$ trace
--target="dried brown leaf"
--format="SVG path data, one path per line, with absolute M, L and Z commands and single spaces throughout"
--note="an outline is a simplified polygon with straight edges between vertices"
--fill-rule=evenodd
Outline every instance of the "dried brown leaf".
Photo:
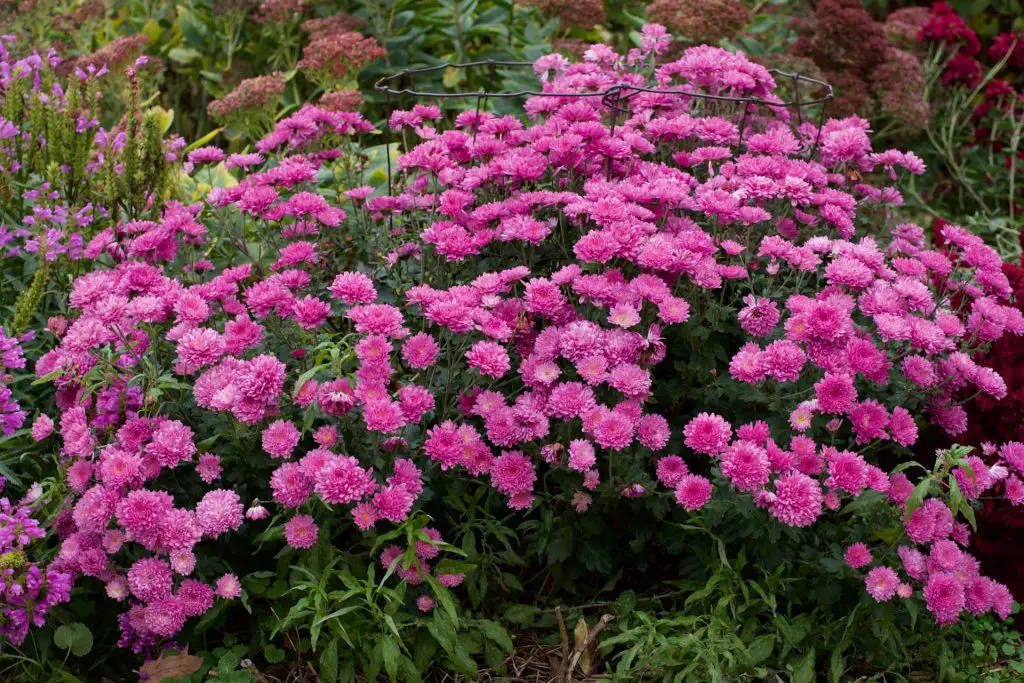
M 204 658 L 185 653 L 181 654 L 163 655 L 157 659 L 146 662 L 140 669 L 140 679 L 152 683 L 158 683 L 165 679 L 178 679 L 190 676 L 198 671 L 204 663 Z

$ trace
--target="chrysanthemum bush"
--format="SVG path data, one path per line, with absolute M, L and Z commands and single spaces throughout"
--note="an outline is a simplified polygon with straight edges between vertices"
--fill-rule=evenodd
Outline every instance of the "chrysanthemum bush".
M 375 130 L 361 115 L 306 106 L 279 124 L 251 153 L 228 156 L 213 146 L 191 151 L 186 162 L 202 201 L 168 204 L 154 220 L 125 220 L 93 235 L 84 248 L 92 266 L 71 283 L 65 316 L 50 322 L 51 347 L 33 362 L 39 385 L 55 387 L 55 410 L 33 407 L 32 439 L 58 452 L 67 503 L 51 527 L 60 544 L 49 568 L 120 603 L 121 645 L 152 657 L 246 595 L 238 576 L 291 564 L 308 573 L 329 571 L 323 556 L 335 551 L 352 573 L 331 601 L 382 590 L 381 574 L 396 587 L 366 608 L 378 619 L 357 646 L 346 639 L 357 608 L 328 616 L 310 596 L 288 604 L 281 629 L 304 625 L 329 679 L 337 672 L 337 650 L 317 650 L 318 635 L 338 622 L 354 668 L 409 677 L 416 667 L 409 634 L 428 631 L 451 667 L 474 667 L 455 637 L 461 599 L 478 606 L 488 580 L 521 592 L 511 538 L 546 538 L 548 561 L 560 563 L 577 524 L 618 526 L 619 509 L 656 529 L 628 543 L 640 566 L 690 532 L 728 534 L 714 523 L 732 510 L 850 566 L 874 602 L 922 603 L 941 626 L 984 611 L 1007 617 L 1013 601 L 1006 587 L 983 576 L 966 547 L 976 499 L 985 494 L 1024 499 L 1024 445 L 1008 442 L 988 464 L 960 447 L 917 465 L 908 454 L 923 428 L 958 434 L 966 428 L 964 393 L 1006 394 L 1000 375 L 973 360 L 989 343 L 1024 330 L 996 253 L 963 229 L 946 227 L 946 248 L 932 248 L 918 225 L 894 224 L 900 176 L 926 171 L 911 153 L 872 150 L 869 126 L 856 116 L 816 125 L 781 101 L 773 75 L 742 56 L 704 45 L 661 65 L 670 37 L 651 24 L 628 55 L 595 45 L 577 65 L 556 54 L 538 59 L 534 70 L 551 96 L 531 97 L 518 118 L 473 109 L 454 116 L 423 103 L 392 114 L 388 126 L 412 143 L 395 162 L 392 195 L 363 184 L 367 166 L 353 141 Z M 491 490 L 522 523 L 496 540 L 478 536 L 501 511 L 487 504 Z M 628 91 L 629 112 L 611 111 L 599 94 L 614 86 L 645 86 L 666 92 Z M 222 162 L 240 179 L 210 189 L 211 169 Z M 586 569 L 610 575 L 609 561 L 579 548 Z M 238 553 L 240 537 L 257 543 L 252 559 Z M 745 542 L 738 534 L 718 541 L 720 553 Z M 487 637 L 504 644 L 501 627 L 486 621 Z

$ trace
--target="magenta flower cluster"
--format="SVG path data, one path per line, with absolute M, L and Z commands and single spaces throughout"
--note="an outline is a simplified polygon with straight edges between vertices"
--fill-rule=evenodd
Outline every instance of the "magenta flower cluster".
M 26 639 L 30 626 L 42 627 L 50 610 L 55 606 L 70 600 L 73 574 L 54 567 L 46 567 L 29 559 L 30 546 L 47 535 L 36 517 L 38 513 L 38 500 L 43 491 L 36 485 L 20 500 L 14 503 L 6 497 L 0 498 L 0 636 L 18 646 Z M 0 488 L 4 487 L 4 481 L 0 476 Z
M 6 436 L 14 434 L 25 422 L 26 414 L 15 397 L 9 385 L 10 371 L 24 369 L 26 362 L 21 344 L 34 338 L 34 332 L 29 332 L 19 338 L 8 337 L 0 327 L 0 432 Z
M 917 225 L 884 225 L 901 200 L 897 176 L 925 172 L 914 154 L 873 150 L 868 124 L 856 116 L 816 126 L 792 118 L 769 71 L 740 55 L 704 45 L 658 66 L 668 44 L 661 27 L 648 26 L 641 47 L 624 56 L 594 45 L 579 64 L 551 54 L 535 64 L 544 88 L 578 97 L 532 97 L 524 104 L 525 119 L 470 110 L 445 126 L 440 108 L 422 105 L 393 114 L 389 125 L 419 142 L 397 160 L 394 194 L 354 185 L 344 193 L 345 210 L 317 185 L 344 161 L 341 147 L 373 127 L 358 114 L 305 107 L 285 119 L 249 155 L 228 157 L 216 148 L 193 149 L 188 164 L 229 163 L 241 182 L 213 189 L 194 206 L 168 202 L 155 220 L 124 221 L 95 235 L 83 249 L 96 267 L 75 279 L 69 297 L 71 317 L 50 326 L 60 343 L 35 362 L 35 374 L 53 381 L 60 418 L 37 417 L 31 435 L 42 442 L 56 429 L 72 501 L 57 523 L 62 544 L 52 570 L 102 581 L 110 599 L 123 602 L 122 644 L 138 651 L 173 637 L 189 619 L 242 592 L 235 575 L 196 576 L 197 558 L 245 527 L 270 523 L 297 552 L 328 541 L 322 530 L 408 523 L 426 486 L 458 475 L 486 480 L 514 511 L 564 502 L 584 515 L 596 495 L 667 496 L 695 515 L 717 498 L 743 494 L 783 525 L 804 528 L 867 491 L 886 493 L 888 511 L 905 522 L 904 577 L 887 564 L 867 572 L 867 590 L 877 600 L 913 595 L 915 582 L 939 624 L 952 623 L 962 611 L 1006 613 L 1006 589 L 982 576 L 963 548 L 969 535 L 941 498 L 929 498 L 907 515 L 911 482 L 873 464 L 873 452 L 912 446 L 922 426 L 904 404 L 916 400 L 935 424 L 956 435 L 967 423 L 957 399 L 968 386 L 998 398 L 1007 391 L 999 375 L 974 360 L 986 343 L 1024 330 L 996 254 L 963 229 L 947 227 L 942 251 L 929 247 Z M 715 381 L 779 391 L 780 419 L 744 423 L 707 411 L 681 421 L 654 400 L 675 340 L 722 310 L 744 340 Z M 987 468 L 980 460 L 954 474 L 965 496 L 994 489 L 1016 502 L 1024 500 L 1024 447 L 1005 445 L 1002 465 Z M 423 583 L 444 543 L 429 526 L 415 548 L 385 547 L 380 563 L 409 584 Z M 236 222 L 262 240 L 258 256 L 241 243 L 235 262 L 217 267 L 208 258 L 215 237 L 232 242 Z M 259 501 L 245 501 L 221 479 L 247 477 L 255 463 L 273 468 Z M 381 261 L 353 266 L 339 236 L 358 229 L 381 250 Z M 247 449 L 243 457 L 219 451 L 218 434 L 195 433 L 204 419 L 228 421 Z M 628 115 L 611 112 L 599 93 L 615 86 L 655 85 L 674 92 L 634 92 Z M 768 105 L 713 108 L 679 92 L 756 98 Z M 203 417 L 194 422 L 161 414 L 160 387 L 180 391 L 181 413 Z M 873 564 L 872 550 L 852 547 L 844 559 L 855 569 Z M 204 493 L 191 501 L 172 482 L 190 478 Z M 539 485 L 553 469 L 570 485 L 557 491 Z M 454 588 L 463 575 L 434 573 L 439 584 Z M 420 595 L 419 609 L 432 609 L 432 597 Z M 325 510 L 346 515 L 325 525 Z

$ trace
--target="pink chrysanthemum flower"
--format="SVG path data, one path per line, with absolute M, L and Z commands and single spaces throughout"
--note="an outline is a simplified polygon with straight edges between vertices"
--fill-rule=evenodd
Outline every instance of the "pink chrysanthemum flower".
M 689 303 L 682 299 L 670 296 L 662 300 L 658 305 L 658 318 L 663 322 L 669 324 L 674 324 L 686 322 L 689 317 L 690 308 Z
M 421 595 L 416 600 L 417 607 L 421 612 L 428 613 L 433 610 L 435 603 L 434 599 L 427 595 Z
M 236 575 L 230 574 L 225 574 L 216 581 L 215 591 L 217 596 L 226 599 L 233 599 L 241 596 L 241 585 Z
M 338 443 L 338 431 L 336 425 L 323 425 L 315 430 L 313 434 L 314 441 L 322 448 L 329 449 Z
M 453 588 L 462 584 L 465 578 L 465 574 L 442 574 L 437 577 L 439 582 L 444 586 L 448 588 Z
M 352 510 L 353 520 L 355 524 L 361 531 L 365 531 L 373 527 L 377 520 L 377 511 L 372 503 L 363 502 L 356 505 Z
M 910 412 L 901 406 L 898 406 L 893 409 L 889 419 L 888 428 L 893 440 L 905 447 L 912 446 L 917 440 L 919 434 L 917 424 Z
M 752 492 L 766 484 L 770 475 L 770 464 L 766 450 L 750 442 L 738 441 L 723 452 L 720 459 L 720 465 L 722 473 L 740 491 Z
M 567 418 L 577 417 L 582 415 L 595 407 L 596 403 L 594 392 L 590 387 L 578 382 L 562 382 L 553 387 L 547 400 L 547 408 L 551 414 L 558 417 Z
M 798 379 L 806 361 L 806 355 L 799 345 L 789 340 L 784 339 L 771 342 L 763 351 L 761 357 L 761 367 L 768 376 L 780 382 L 792 382 Z
M 608 316 L 609 323 L 625 329 L 635 326 L 640 322 L 640 315 L 636 308 L 628 304 L 617 304 L 610 309 Z
M 876 602 L 885 602 L 892 598 L 896 593 L 900 583 L 898 574 L 890 567 L 882 566 L 871 569 L 865 577 L 865 583 L 867 591 Z
M 671 433 L 667 420 L 663 416 L 655 414 L 650 414 L 642 417 L 637 421 L 636 437 L 639 442 L 651 450 L 658 451 L 664 448 L 668 443 Z
M 843 414 L 851 408 L 856 400 L 857 393 L 851 376 L 843 373 L 826 372 L 824 377 L 814 385 L 818 408 L 821 412 L 835 414 Z
M 316 543 L 318 535 L 318 527 L 311 516 L 307 515 L 295 515 L 284 526 L 284 533 L 285 539 L 288 545 L 294 548 L 307 549 L 311 547 Z
M 230 530 L 237 530 L 243 522 L 244 508 L 236 492 L 223 489 L 218 489 L 205 494 L 201 501 L 196 505 L 195 518 L 204 535 L 211 538 L 216 538 Z
M 372 500 L 378 517 L 396 523 L 400 523 L 406 519 L 412 507 L 415 497 L 404 485 L 389 485 L 380 489 L 374 496 Z
M 596 458 L 595 451 L 592 444 L 585 440 L 573 440 L 570 444 L 568 451 L 569 452 L 568 465 L 570 469 L 580 472 L 584 472 L 593 467 L 596 462 Z
M 794 472 L 784 475 L 775 481 L 775 489 L 776 498 L 772 505 L 770 510 L 773 516 L 789 526 L 800 527 L 809 526 L 821 515 L 824 497 L 819 484 L 808 476 L 798 472 Z
M 816 408 L 816 402 L 810 401 L 801 402 L 791 413 L 788 420 L 791 427 L 798 432 L 804 432 L 811 428 Z
M 271 476 L 270 482 L 274 500 L 285 507 L 294 508 L 298 507 L 307 500 L 313 491 L 313 481 L 301 465 L 296 463 L 285 463 L 276 469 Z
M 53 420 L 48 416 L 44 414 L 40 414 L 35 420 L 32 425 L 31 432 L 33 440 L 39 442 L 45 439 L 53 432 L 54 426 Z
M 163 523 L 160 537 L 162 546 L 171 550 L 190 549 L 201 540 L 203 533 L 194 513 L 188 510 L 175 508 L 166 513 Z
M 965 606 L 966 600 L 963 583 L 955 575 L 939 573 L 930 575 L 923 592 L 927 608 L 940 626 L 948 626 L 958 621 L 959 617 Z
M 214 589 L 207 584 L 193 579 L 185 579 L 181 584 L 175 595 L 187 617 L 199 616 L 212 608 L 214 601 Z
M 196 450 L 193 440 L 193 431 L 187 426 L 177 420 L 168 420 L 161 423 L 154 432 L 152 439 L 145 449 L 146 454 L 155 458 L 160 465 L 167 467 L 174 467 L 180 462 L 191 460 Z
M 369 277 L 362 273 L 356 272 L 343 272 L 335 276 L 330 289 L 332 296 L 349 304 L 371 304 L 376 300 L 377 294 L 372 282 Z
M 188 576 L 194 571 L 196 563 L 196 558 L 194 553 L 189 549 L 177 549 L 171 551 L 169 555 L 170 566 L 175 573 L 182 576 Z
M 440 349 L 437 343 L 429 333 L 421 332 L 408 338 L 402 346 L 402 357 L 412 369 L 425 369 L 430 367 L 435 363 Z
M 667 487 L 671 488 L 675 488 L 683 476 L 689 473 L 687 465 L 682 458 L 676 455 L 662 457 L 658 462 L 656 471 L 658 480 Z
M 169 638 L 175 635 L 182 627 L 186 619 L 186 615 L 180 600 L 173 596 L 167 596 L 151 602 L 144 610 L 145 624 L 146 629 L 151 633 L 164 638 Z
M 352 502 L 370 494 L 376 486 L 370 471 L 363 469 L 356 458 L 349 456 L 329 456 L 314 476 L 315 490 L 326 503 L 337 504 Z
M 688 423 L 684 429 L 684 443 L 696 452 L 711 455 L 716 455 L 722 452 L 727 446 L 732 435 L 732 428 L 726 420 L 717 414 L 701 413 Z
M 178 361 L 182 372 L 191 373 L 205 366 L 215 364 L 225 352 L 226 346 L 223 337 L 214 330 L 206 328 L 196 328 L 185 333 L 178 341 L 177 345 Z
M 128 538 L 143 545 L 146 549 L 153 550 L 157 547 L 165 516 L 172 509 L 173 501 L 170 495 L 161 491 L 138 490 L 129 492 L 127 496 L 118 502 L 115 512 L 117 521 L 125 531 Z
M 394 433 L 406 424 L 406 419 L 403 404 L 387 399 L 367 401 L 363 407 L 363 420 L 368 430 L 385 434 Z
M 739 312 L 738 317 L 741 327 L 746 333 L 756 337 L 764 337 L 769 335 L 780 319 L 780 313 L 776 304 L 769 299 L 756 297 L 752 295 L 746 295 L 742 301 L 747 305 Z
M 257 521 L 265 519 L 271 515 L 268 509 L 257 501 L 256 501 L 245 511 L 245 518 L 252 521 Z
M 601 447 L 617 451 L 625 449 L 632 443 L 634 434 L 634 423 L 630 418 L 618 411 L 602 409 L 596 409 L 591 413 L 600 410 L 601 414 L 593 425 L 593 438 Z
M 769 425 L 763 421 L 757 421 L 755 422 L 747 423 L 741 426 L 737 430 L 737 437 L 742 440 L 764 446 L 771 436 L 771 430 Z
M 503 346 L 491 341 L 481 341 L 474 344 L 466 354 L 466 359 L 470 366 L 476 369 L 483 375 L 497 379 L 503 376 L 511 367 L 509 355 Z
M 120 602 L 126 599 L 129 595 L 129 588 L 127 580 L 121 576 L 115 576 L 106 583 L 105 590 L 107 596 L 116 601 Z
M 508 496 L 512 496 L 518 493 L 527 493 L 532 490 L 536 477 L 536 473 L 532 461 L 520 451 L 507 451 L 498 456 L 492 463 L 490 473 L 492 484 L 498 491 Z
M 679 478 L 675 487 L 675 500 L 688 511 L 694 511 L 701 508 L 710 500 L 712 492 L 712 485 L 710 481 L 703 477 L 697 475 L 685 474 Z
M 290 458 L 301 437 L 301 433 L 293 423 L 287 420 L 276 420 L 262 432 L 262 445 L 264 450 L 274 458 Z
M 624 363 L 614 367 L 608 374 L 607 383 L 628 398 L 633 399 L 644 399 L 649 395 L 652 383 L 652 379 L 648 371 L 633 363 Z
M 171 569 L 165 561 L 155 558 L 145 558 L 135 562 L 129 570 L 127 577 L 128 584 L 133 596 L 145 602 L 150 602 L 170 595 L 173 585 L 173 581 Z
M 885 430 L 889 423 L 891 417 L 885 407 L 875 400 L 866 400 L 857 403 L 849 409 L 848 413 L 856 438 L 857 443 L 864 444 L 876 439 L 887 439 L 888 435 Z
M 852 569 L 858 569 L 871 563 L 873 558 L 869 548 L 863 543 L 854 543 L 847 548 L 844 554 L 844 560 Z
M 868 466 L 861 455 L 849 451 L 833 452 L 829 458 L 828 468 L 829 476 L 825 483 L 829 487 L 847 492 L 855 496 L 859 495 L 868 484 Z

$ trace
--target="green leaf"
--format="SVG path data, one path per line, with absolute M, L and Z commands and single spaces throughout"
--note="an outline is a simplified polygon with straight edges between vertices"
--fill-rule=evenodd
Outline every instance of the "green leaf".
M 211 131 L 186 147 L 184 151 L 186 153 L 204 146 L 214 139 L 224 128 L 218 128 Z
M 264 651 L 264 656 L 267 662 L 272 663 L 279 663 L 285 660 L 286 654 L 284 650 L 272 644 L 268 644 Z
M 389 678 L 394 682 L 397 678 L 398 667 L 401 654 L 398 646 L 391 638 L 386 636 L 379 641 L 383 661 L 385 670 Z
M 217 670 L 221 677 L 226 677 L 237 669 L 241 661 L 239 656 L 231 651 L 229 651 L 220 657 L 218 661 Z
M 194 632 L 198 634 L 203 632 L 210 628 L 225 610 L 230 603 L 227 601 L 218 601 L 212 608 L 202 615 L 194 628 Z
M 163 31 L 158 22 L 154 19 L 150 17 L 143 26 L 142 33 L 148 38 L 151 44 L 158 41 Z
M 907 501 L 906 506 L 906 518 L 909 518 L 917 508 L 921 506 L 930 488 L 931 482 L 931 478 L 926 478 L 918 483 L 915 487 Z
M 521 604 L 513 604 L 506 609 L 504 616 L 505 620 L 518 625 L 526 625 L 531 623 L 537 614 L 537 609 L 529 605 Z
M 792 681 L 794 683 L 814 683 L 815 679 L 815 650 L 811 649 L 804 657 L 794 670 Z
M 30 384 L 33 386 L 48 383 L 55 379 L 63 374 L 63 369 L 59 369 L 51 372 L 35 380 Z
M 341 608 L 319 618 L 314 623 L 314 625 L 319 625 L 326 621 L 345 615 L 359 608 L 359 605 L 352 605 Z
M 168 57 L 174 62 L 184 65 L 187 65 L 199 59 L 203 56 L 198 50 L 188 47 L 183 47 L 179 46 L 171 49 L 168 53 Z
M 775 638 L 771 635 L 762 635 L 755 639 L 747 648 L 747 656 L 749 665 L 756 665 L 762 662 L 768 658 L 774 650 Z
M 333 639 L 325 648 L 321 654 L 319 662 L 319 669 L 320 679 L 328 683 L 334 683 L 338 677 L 338 664 L 337 639 Z
M 459 627 L 459 615 L 456 603 L 450 592 L 435 579 L 428 575 L 428 581 L 435 596 L 455 628 Z
M 469 562 L 445 559 L 439 562 L 435 571 L 435 575 L 464 574 L 471 573 L 477 569 L 477 564 Z
M 573 539 L 572 528 L 568 526 L 562 526 L 553 534 L 553 538 L 547 543 L 547 554 L 549 563 L 556 563 L 564 561 L 571 555 L 573 547 Z
M 191 46 L 198 49 L 205 46 L 208 32 L 206 25 L 185 5 L 177 5 L 177 24 L 186 42 Z
M 513 643 L 507 632 L 501 625 L 496 622 L 488 620 L 479 620 L 475 622 L 481 631 L 488 639 L 496 644 L 506 653 L 511 653 L 513 649 Z
M 54 644 L 58 647 L 65 650 L 70 650 L 71 654 L 80 657 L 87 654 L 92 650 L 93 644 L 93 637 L 91 632 L 85 624 L 77 622 L 58 627 L 54 633 Z
M 450 621 L 446 618 L 441 610 L 433 610 L 433 620 L 427 624 L 428 629 L 436 642 L 449 654 L 454 651 L 455 645 L 457 641 L 457 635 L 455 630 Z
M 469 656 L 461 645 L 456 644 L 454 651 L 450 656 L 453 664 L 457 670 L 465 675 L 471 680 L 477 680 L 479 672 L 475 663 Z
M 830 660 L 830 680 L 834 683 L 840 683 L 846 670 L 841 648 L 837 648 L 832 654 Z
M 73 632 L 68 626 L 62 625 L 55 630 L 53 638 L 55 645 L 61 649 L 66 650 L 70 650 L 73 639 Z

